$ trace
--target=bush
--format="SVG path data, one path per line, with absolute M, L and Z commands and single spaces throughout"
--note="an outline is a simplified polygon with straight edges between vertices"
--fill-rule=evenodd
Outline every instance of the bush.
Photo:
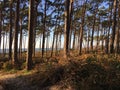
M 11 70 L 12 68 L 13 70 L 13 66 L 11 62 L 9 61 L 3 64 L 3 69 L 7 71 Z
M 97 57 L 95 56 L 89 56 L 91 57 L 87 57 L 86 62 L 86 63 L 90 63 L 95 62 L 97 61 Z

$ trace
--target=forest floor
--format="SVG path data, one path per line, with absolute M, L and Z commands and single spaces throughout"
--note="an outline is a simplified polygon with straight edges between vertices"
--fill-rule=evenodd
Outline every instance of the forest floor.
M 34 66 L 33 70 L 29 71 L 24 70 L 23 68 L 25 67 L 25 63 L 23 63 L 21 67 L 23 69 L 19 70 L 16 70 L 12 68 L 11 69 L 11 64 L 7 61 L 3 64 L 2 65 L 0 73 L 0 90 L 120 90 L 120 56 L 118 55 L 113 55 L 95 54 L 84 54 L 80 56 L 76 55 L 72 56 L 67 59 L 65 59 L 61 56 L 55 56 L 51 58 L 47 58 L 41 59 L 38 57 L 37 56 L 33 58 L 34 60 Z

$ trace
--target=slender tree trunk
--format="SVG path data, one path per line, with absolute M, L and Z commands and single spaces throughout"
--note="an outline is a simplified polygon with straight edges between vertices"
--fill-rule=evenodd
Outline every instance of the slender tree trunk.
M 21 16 L 20 22 L 21 26 L 20 24 L 20 38 L 19 51 L 19 56 L 21 59 L 22 55 L 22 35 L 23 37 L 22 32 L 22 18 Z
M 76 30 L 74 30 L 73 42 L 73 47 L 72 47 L 74 51 L 75 47 L 75 40 L 76 34 Z
M 45 4 L 44 13 L 44 19 L 43 17 L 44 21 L 44 26 L 43 35 L 42 48 L 42 59 L 44 55 L 44 53 L 45 42 L 45 38 L 46 26 L 46 13 L 47 5 L 47 1 L 45 0 Z
M 110 14 L 108 18 L 109 18 L 108 26 L 109 25 L 107 36 L 106 41 L 106 50 L 105 48 L 107 55 L 109 52 L 109 46 L 110 42 L 109 37 L 110 39 L 110 34 L 112 19 L 111 21 L 112 15 L 112 8 L 110 10 L 110 6 L 111 7 L 113 7 L 113 3 L 111 4 L 109 3 Z
M 87 0 L 86 0 L 84 6 L 82 10 L 82 21 L 80 31 L 80 44 L 79 55 L 83 54 L 82 53 L 82 49 L 83 37 L 84 26 L 85 18 L 86 10 L 86 6 Z
M 70 25 L 70 0 L 66 0 L 65 3 L 65 25 L 64 29 L 65 27 L 64 32 L 64 56 L 66 59 L 69 54 L 69 39 Z
M 101 48 L 103 52 L 104 46 L 104 40 L 105 32 L 105 28 L 103 28 L 102 33 L 102 43 Z
M 60 55 L 61 45 L 61 36 L 62 34 L 60 32 L 59 37 L 59 53 Z
M 119 40 L 120 34 L 120 25 L 119 27 L 120 23 L 119 21 L 120 21 L 119 17 L 120 19 L 120 2 L 119 0 L 118 13 L 118 25 L 117 23 L 118 26 L 116 36 L 116 46 L 115 53 L 120 53 L 119 49 L 120 51 L 119 46 L 120 48 L 119 44 L 120 46 L 119 42 L 120 44 L 120 38 Z
M 14 46 L 13 59 L 13 63 L 15 66 L 16 68 L 18 65 L 18 37 L 19 23 L 19 0 L 17 0 L 16 10 L 15 19 L 15 27 L 14 40 Z
M 51 56 L 52 58 L 53 54 L 54 47 L 55 37 L 55 30 L 54 32 L 52 45 Z
M 6 31 L 5 38 L 6 38 L 5 42 L 6 40 L 5 45 L 5 56 L 7 52 L 7 38 L 8 40 L 7 36 L 8 36 Z
M 40 33 L 40 44 L 39 49 L 40 47 L 40 53 L 41 51 L 41 46 L 42 38 Z
M 2 8 L 0 8 L 0 50 L 1 48 L 1 38 L 2 26 Z
M 98 53 L 99 42 L 99 38 L 100 26 L 100 16 L 99 18 L 99 23 L 97 33 L 97 39 L 96 50 Z
M 90 30 L 88 30 L 88 34 L 87 45 L 87 53 L 89 53 L 89 45 L 90 41 L 89 43 L 90 39 Z
M 10 31 L 9 36 L 9 60 L 12 60 L 12 2 L 13 4 L 12 0 L 11 0 L 10 5 L 10 22 L 9 33 Z
M 55 54 L 57 57 L 58 52 L 58 33 L 57 31 L 56 38 L 56 45 L 55 52 L 56 50 Z
M 116 19 L 117 9 L 117 5 L 118 1 L 116 0 L 114 0 L 114 9 L 113 14 L 114 16 L 113 17 L 112 30 L 112 34 L 110 42 L 110 53 L 113 53 L 114 51 L 114 43 L 115 39 L 116 27 L 117 22 Z
M 27 60 L 26 61 L 27 65 L 26 69 L 29 70 L 33 69 L 32 68 L 32 62 L 33 64 L 32 60 L 33 46 L 33 31 L 34 21 L 33 23 L 34 19 L 34 12 L 33 14 L 34 10 L 34 5 L 35 1 L 33 0 L 28 1 L 30 2 L 29 11 L 29 17 L 28 21 L 29 19 L 28 28 L 29 32 L 28 37 L 28 47 L 27 56 Z M 31 41 L 32 41 L 32 42 L 31 43 Z
M 3 58 L 5 55 L 5 31 L 3 34 Z
M 34 24 L 34 28 L 33 41 L 33 56 L 35 56 L 36 51 L 35 50 L 36 38 L 36 32 L 35 28 L 37 25 L 37 11 L 38 3 L 36 1 L 35 7 L 35 11 Z
M 98 9 L 98 5 L 97 7 L 94 14 L 93 21 L 93 26 L 92 30 L 91 43 L 91 51 L 93 51 L 93 46 L 94 36 L 95 26 L 96 20 L 96 16 Z

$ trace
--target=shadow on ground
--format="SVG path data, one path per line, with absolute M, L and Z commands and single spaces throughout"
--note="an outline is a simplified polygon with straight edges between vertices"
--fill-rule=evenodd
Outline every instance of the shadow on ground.
M 115 68 L 108 68 L 106 69 L 103 65 L 96 63 L 86 63 L 82 64 L 78 62 L 73 61 L 69 61 L 69 62 L 67 65 L 63 66 L 53 67 L 53 66 L 46 69 L 46 71 L 42 71 L 38 70 L 38 71 L 32 74 L 28 75 L 21 75 L 14 78 L 9 78 L 6 80 L 1 80 L 0 83 L 3 88 L 3 90 L 120 90 L 120 70 L 118 70 Z M 37 66 L 38 69 L 42 67 L 41 64 L 38 68 Z

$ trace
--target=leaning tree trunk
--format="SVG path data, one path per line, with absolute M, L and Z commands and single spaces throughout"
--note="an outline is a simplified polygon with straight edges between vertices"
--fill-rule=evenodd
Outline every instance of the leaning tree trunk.
M 32 59 L 33 45 L 33 31 L 34 21 L 33 23 L 34 19 L 34 12 L 33 14 L 34 10 L 34 2 L 36 1 L 33 0 L 28 1 L 30 2 L 29 9 L 29 17 L 28 21 L 29 19 L 28 28 L 29 31 L 28 36 L 28 45 L 27 58 L 26 62 L 27 64 L 26 68 L 27 70 L 31 70 L 32 68 Z

